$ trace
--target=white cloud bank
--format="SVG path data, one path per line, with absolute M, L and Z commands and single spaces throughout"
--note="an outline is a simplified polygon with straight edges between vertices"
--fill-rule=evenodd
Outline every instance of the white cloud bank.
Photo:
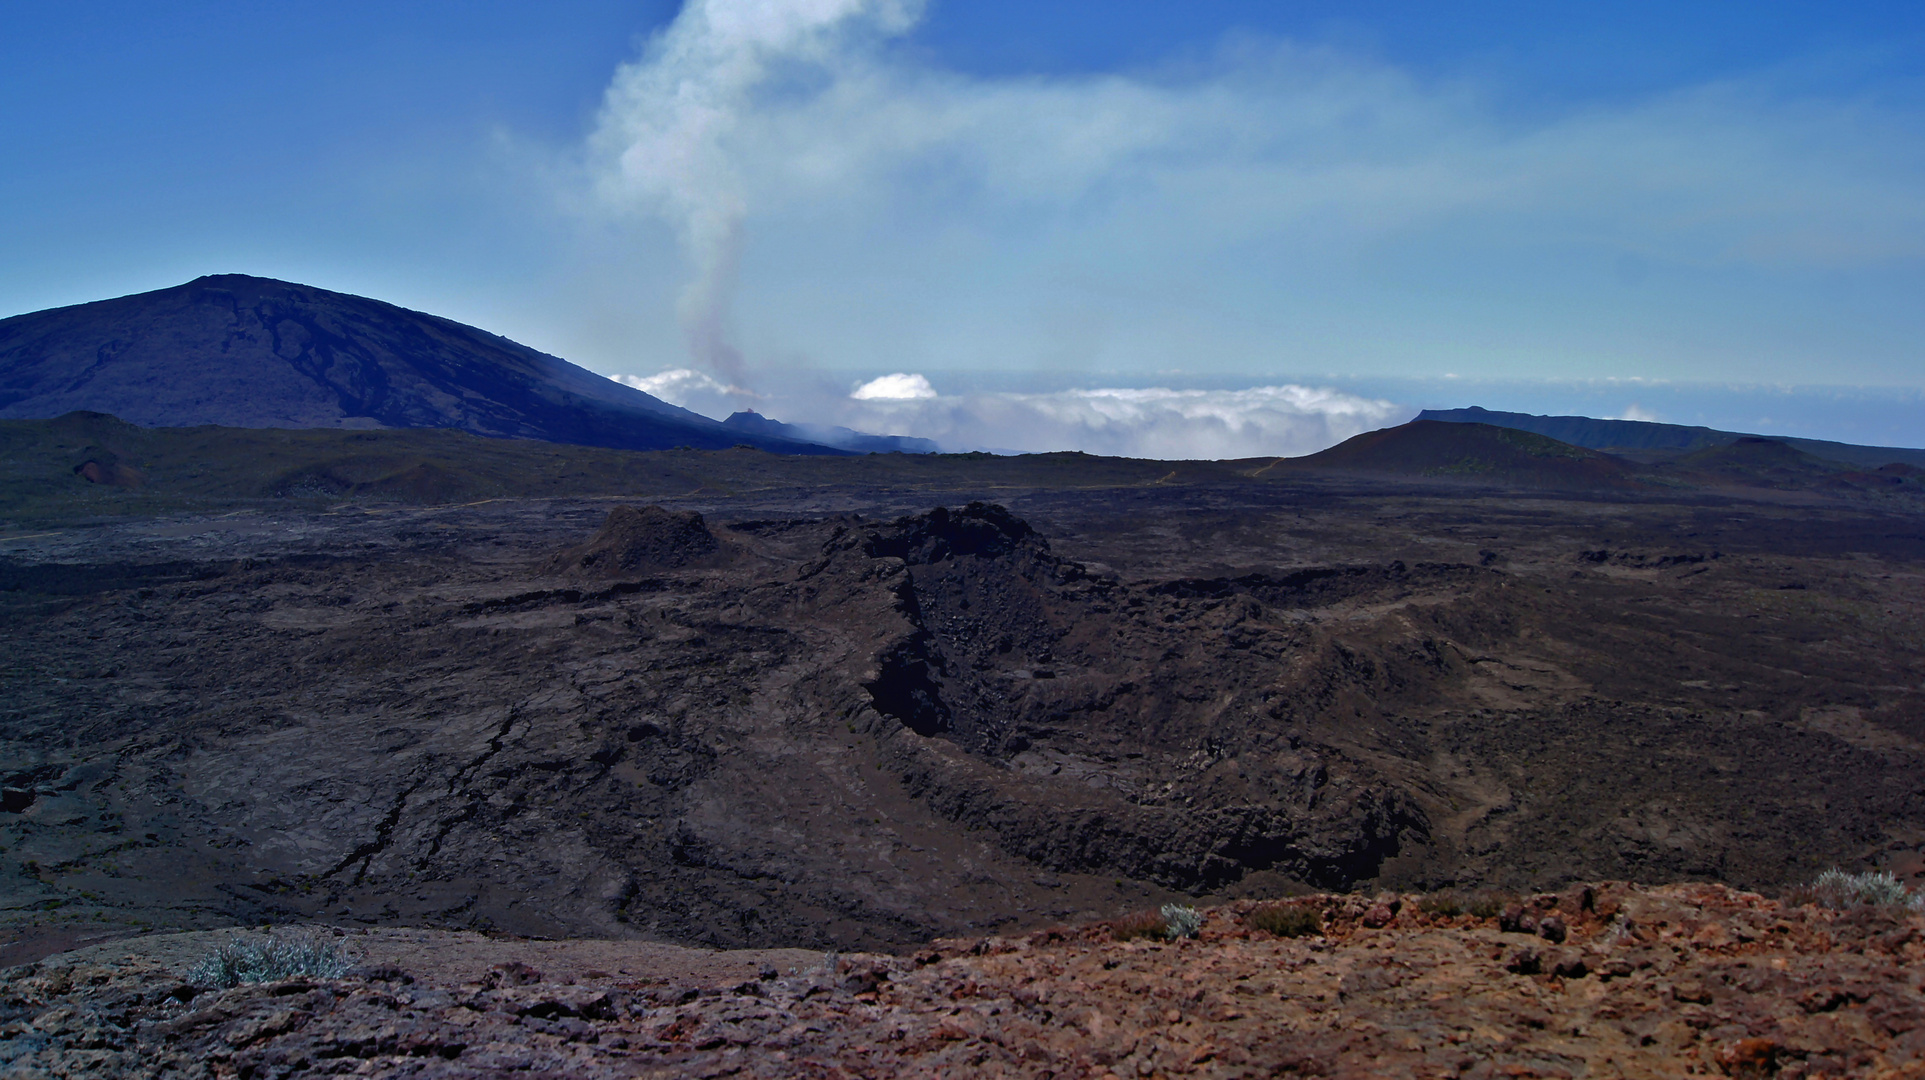
M 724 383 L 705 373 L 688 368 L 675 368 L 649 376 L 618 374 L 608 376 L 614 381 L 642 391 L 666 402 L 718 419 L 738 410 L 757 408 L 763 397 L 745 388 Z
M 921 374 L 894 373 L 876 378 L 863 383 L 850 393 L 850 399 L 858 401 L 908 401 L 934 398 L 938 396 L 930 381 Z
M 1156 71 L 1041 77 L 971 76 L 939 68 L 900 43 L 922 14 L 914 0 L 689 0 L 672 24 L 614 76 L 587 152 L 599 205 L 615 215 L 671 225 L 693 274 L 679 306 L 689 357 L 726 385 L 751 386 L 778 363 L 880 372 L 900 367 L 1238 372 L 1347 370 L 1406 376 L 1454 370 L 1509 377 L 1661 373 L 1683 378 L 1794 378 L 1816 348 L 1848 379 L 1852 349 L 1896 358 L 1922 323 L 1901 270 L 1925 260 L 1925 159 L 1904 102 L 1824 97 L 1776 75 L 1687 87 L 1641 99 L 1519 113 L 1474 84 L 1437 82 L 1333 48 L 1259 39 L 1228 43 L 1214 56 Z M 1101 431 L 1095 399 L 1079 415 L 1069 427 Z M 1842 320 L 1838 299 L 1882 315 Z
M 778 396 L 754 406 L 778 419 L 842 425 L 869 433 L 908 435 L 931 439 L 946 451 L 1044 452 L 1062 450 L 1155 459 L 1215 459 L 1312 453 L 1360 433 L 1409 419 L 1414 411 L 1391 402 L 1328 389 L 1289 384 L 1232 390 L 1175 389 L 1166 387 L 1073 389 L 1042 393 L 992 392 L 944 395 L 922 374 L 896 373 L 863 382 L 842 398 L 810 392 Z M 720 383 L 685 368 L 650 377 L 618 376 L 618 380 L 676 404 L 720 417 L 722 408 L 737 407 Z
M 1159 459 L 1215 459 L 1312 453 L 1359 433 L 1409 419 L 1409 412 L 1390 402 L 1298 385 L 1274 385 L 1235 390 L 1172 389 L 1163 387 L 1074 389 L 1045 393 L 1000 393 L 851 398 L 854 407 L 844 411 L 840 422 L 859 429 L 908 433 L 932 439 L 948 450 L 982 449 L 1027 452 L 1075 450 L 1098 454 Z
M 1646 409 L 1639 404 L 1634 402 L 1628 406 L 1618 415 L 1606 418 L 1633 421 L 1660 423 L 1664 421 L 1659 414 L 1651 410 Z

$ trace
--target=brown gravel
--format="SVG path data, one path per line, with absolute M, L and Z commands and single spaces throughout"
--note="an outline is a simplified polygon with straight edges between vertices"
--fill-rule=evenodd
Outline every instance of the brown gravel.
M 351 976 L 198 992 L 179 977 L 218 933 L 111 942 L 10 970 L 0 988 L 0 1077 L 302 1077 L 339 1074 L 426 1077 L 1177 1077 L 1925 1077 L 1925 917 L 1916 912 L 1801 908 L 1713 884 L 1647 888 L 1613 884 L 1518 899 L 1483 919 L 1418 896 L 1319 896 L 1290 901 L 1321 910 L 1324 934 L 1284 940 L 1244 926 L 1250 902 L 1209 909 L 1199 939 L 1114 941 L 1108 923 L 1043 931 L 1020 938 L 939 941 L 909 957 L 776 951 L 721 953 L 620 941 L 527 942 L 423 931 L 356 931 L 341 939 L 362 962 Z

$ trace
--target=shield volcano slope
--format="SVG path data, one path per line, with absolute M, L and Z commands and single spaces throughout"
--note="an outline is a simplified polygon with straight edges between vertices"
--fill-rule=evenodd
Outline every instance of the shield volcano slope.
M 49 418 L 80 410 L 108 413 L 144 427 L 453 428 L 479 435 L 630 449 L 660 449 L 683 445 L 716 450 L 743 443 L 785 453 L 831 454 L 843 451 L 764 433 L 735 430 L 549 355 L 470 326 L 366 298 L 247 275 L 215 275 L 169 289 L 0 319 L 0 419 Z
M 1759 436 L 1704 427 L 1618 419 L 1603 419 L 1581 416 L 1549 416 L 1488 410 L 1475 406 L 1463 409 L 1423 410 L 1417 420 L 1485 424 L 1534 432 L 1575 445 L 1613 452 L 1640 452 L 1639 460 L 1662 460 L 1679 454 L 1761 437 L 1779 441 L 1818 458 L 1866 469 L 1876 469 L 1895 463 L 1925 467 L 1925 449 L 1861 445 L 1779 436 Z

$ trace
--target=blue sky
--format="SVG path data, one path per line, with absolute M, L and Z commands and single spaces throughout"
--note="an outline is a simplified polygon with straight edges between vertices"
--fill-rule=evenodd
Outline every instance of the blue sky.
M 0 315 L 165 286 L 208 272 L 245 271 L 379 297 L 481 325 L 603 371 L 647 378 L 686 368 L 683 398 L 714 413 L 749 403 L 777 415 L 883 425 L 957 425 L 957 440 L 1008 444 L 1045 407 L 1066 416 L 1089 406 L 1036 395 L 1087 388 L 1325 386 L 1390 407 L 1345 406 L 1355 426 L 1423 405 L 1473 404 L 1638 415 L 1871 441 L 1925 443 L 1925 8 L 1900 4 L 1732 3 L 1512 4 L 765 0 L 670 3 L 3 3 L 0 43 Z M 1250 436 L 1298 449 L 1349 431 L 1314 404 L 1289 406 L 1327 421 L 1287 435 L 1293 412 Z M 855 384 L 894 372 L 923 374 L 936 398 L 849 400 Z M 1200 424 L 1244 423 L 1238 398 L 1197 405 Z M 980 419 L 1015 393 L 1030 402 L 1000 429 Z M 1101 415 L 1049 431 L 1089 446 Z M 1234 450 L 1245 443 L 1177 440 L 1164 452 Z

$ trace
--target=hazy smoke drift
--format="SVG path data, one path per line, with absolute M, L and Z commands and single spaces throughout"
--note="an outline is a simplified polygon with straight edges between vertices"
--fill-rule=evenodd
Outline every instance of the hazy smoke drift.
M 640 61 L 622 66 L 609 88 L 592 145 L 599 156 L 616 164 L 603 174 L 602 195 L 626 206 L 638 204 L 673 223 L 695 274 L 681 298 L 680 313 L 692 356 L 736 385 L 745 383 L 741 353 L 728 341 L 727 322 L 748 206 L 748 189 L 732 142 L 761 95 L 804 92 L 802 75 L 814 76 L 814 94 L 834 83 L 847 40 L 857 34 L 884 36 L 906 32 L 920 14 L 920 0 L 690 0 L 671 25 L 651 42 Z

